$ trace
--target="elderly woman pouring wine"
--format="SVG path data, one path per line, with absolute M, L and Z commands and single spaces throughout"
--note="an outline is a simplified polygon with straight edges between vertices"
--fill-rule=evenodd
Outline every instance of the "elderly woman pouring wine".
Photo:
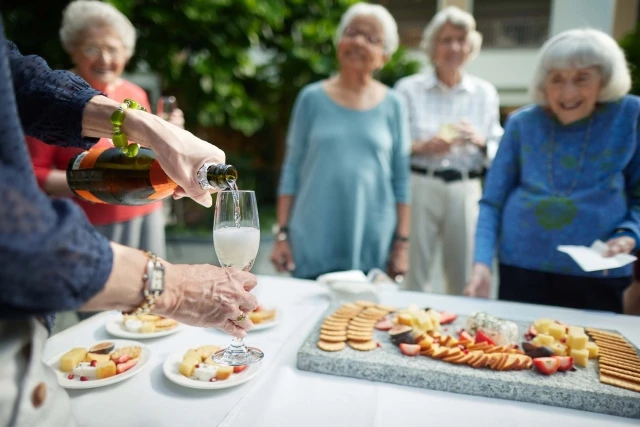
M 401 101 L 394 91 L 374 79 L 373 73 L 384 66 L 398 46 L 397 25 L 389 13 L 383 6 L 358 3 L 348 9 L 342 18 L 337 33 L 337 52 L 339 71 L 334 77 L 308 85 L 299 94 L 294 107 L 287 140 L 287 155 L 282 169 L 278 203 L 278 226 L 277 241 L 272 254 L 272 261 L 279 270 L 292 270 L 294 276 L 313 279 L 321 274 L 334 271 L 357 269 L 366 272 L 374 268 L 387 269 L 391 276 L 404 274 L 406 270 L 409 226 L 409 142 L 408 128 Z
M 486 181 L 477 228 L 474 271 L 466 289 L 468 295 L 487 297 L 491 282 L 491 266 L 495 248 L 499 249 L 500 299 L 542 304 L 622 312 L 622 293 L 631 282 L 631 266 L 601 271 L 585 272 L 567 255 L 556 250 L 559 245 L 590 245 L 597 239 L 606 242 L 605 256 L 631 252 L 640 242 L 640 160 L 639 140 L 640 98 L 629 95 L 630 77 L 624 54 L 612 38 L 598 30 L 580 29 L 563 32 L 549 40 L 542 48 L 531 89 L 536 104 L 522 109 L 509 118 L 501 144 Z

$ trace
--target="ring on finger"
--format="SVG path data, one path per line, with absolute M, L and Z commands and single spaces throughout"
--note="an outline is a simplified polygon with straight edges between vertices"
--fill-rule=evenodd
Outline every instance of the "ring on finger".
M 246 314 L 244 312 L 240 312 L 242 313 L 235 319 L 235 322 L 239 323 L 244 321 L 246 318 Z

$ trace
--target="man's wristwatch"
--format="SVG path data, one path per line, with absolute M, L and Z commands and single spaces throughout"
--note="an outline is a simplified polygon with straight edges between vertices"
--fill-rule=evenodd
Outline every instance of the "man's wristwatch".
M 288 226 L 280 226 L 280 225 L 276 223 L 272 228 L 272 232 L 274 236 L 276 241 L 279 242 L 286 241 L 288 238 Z
M 129 315 L 135 315 L 146 314 L 155 308 L 155 300 L 165 291 L 165 268 L 162 264 L 157 256 L 153 253 L 145 251 L 148 260 L 144 275 L 143 276 L 143 294 L 144 300 L 142 304 L 130 312 L 123 313 Z

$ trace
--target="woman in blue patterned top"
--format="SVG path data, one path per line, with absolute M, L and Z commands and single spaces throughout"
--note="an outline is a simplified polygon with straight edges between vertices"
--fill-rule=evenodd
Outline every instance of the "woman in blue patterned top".
M 392 277 L 405 274 L 407 267 L 409 220 L 409 162 L 410 144 L 407 119 L 398 95 L 373 77 L 373 73 L 384 66 L 398 46 L 397 26 L 393 18 L 383 6 L 358 3 L 349 8 L 342 17 L 336 36 L 339 71 L 334 77 L 305 86 L 296 100 L 287 137 L 287 154 L 282 168 L 278 202 L 278 232 L 271 260 L 280 271 L 291 270 L 295 277 L 314 279 L 321 274 L 335 271 L 356 269 L 366 272 L 374 268 L 386 269 Z
M 491 267 L 495 249 L 499 249 L 500 299 L 550 305 L 621 312 L 623 290 L 631 283 L 631 266 L 602 271 L 585 272 L 567 255 L 556 250 L 559 245 L 590 245 L 597 239 L 607 242 L 606 256 L 632 252 L 640 240 L 640 156 L 639 143 L 640 98 L 628 95 L 630 76 L 623 52 L 611 37 L 597 30 L 580 29 L 563 32 L 549 40 L 542 48 L 531 90 L 537 104 L 519 110 L 509 118 L 498 152 L 487 178 L 477 227 L 474 271 L 466 289 L 467 295 L 487 297 L 491 282 Z

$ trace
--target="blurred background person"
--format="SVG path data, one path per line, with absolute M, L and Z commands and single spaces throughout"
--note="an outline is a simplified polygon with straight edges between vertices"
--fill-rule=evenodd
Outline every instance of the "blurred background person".
M 623 52 L 611 37 L 599 30 L 581 29 L 563 32 L 552 38 L 542 47 L 530 89 L 536 104 L 519 110 L 508 119 L 505 134 L 486 181 L 476 235 L 475 264 L 466 292 L 470 296 L 488 297 L 491 281 L 491 264 L 495 249 L 499 248 L 499 298 L 504 300 L 587 309 L 622 312 L 623 292 L 631 282 L 632 265 L 610 270 L 585 272 L 567 255 L 556 250 L 559 245 L 590 245 L 597 239 L 607 242 L 606 256 L 630 252 L 638 247 L 640 227 L 640 158 L 638 125 L 640 118 L 640 98 L 628 95 L 631 79 Z
M 471 271 L 474 233 L 478 214 L 478 202 L 481 196 L 481 179 L 489 162 L 495 154 L 502 131 L 499 121 L 499 99 L 495 87 L 486 81 L 466 73 L 462 67 L 479 53 L 483 37 L 476 30 L 476 23 L 472 15 L 455 7 L 447 7 L 436 14 L 424 30 L 421 46 L 432 64 L 433 69 L 400 79 L 395 87 L 405 100 L 409 116 L 412 144 L 411 153 L 412 189 L 409 270 L 405 283 L 409 290 L 430 290 L 429 276 L 434 264 L 434 257 L 439 245 L 442 249 L 444 285 L 444 293 L 461 294 Z
M 75 65 L 72 71 L 89 83 L 93 88 L 104 93 L 110 98 L 120 102 L 127 98 L 136 100 L 149 111 L 151 110 L 146 92 L 138 86 L 121 78 L 125 65 L 134 53 L 136 35 L 134 27 L 126 17 L 110 4 L 91 0 L 77 0 L 64 9 L 60 37 L 63 46 Z M 164 227 L 165 223 L 162 208 L 162 202 L 141 206 L 123 206 L 91 203 L 78 199 L 73 199 L 82 208 L 98 231 L 111 240 L 125 245 L 151 251 L 162 257 L 166 256 Z M 50 196 L 73 197 L 66 178 L 66 170 L 69 160 L 82 151 L 78 149 L 52 146 L 30 137 L 26 137 L 39 185 Z M 169 120 L 173 124 L 184 127 L 183 113 L 177 109 Z M 93 147 L 104 147 L 112 145 L 109 139 L 103 138 Z
M 136 34 L 132 23 L 112 5 L 100 1 L 79 0 L 69 4 L 64 10 L 60 34 L 62 44 L 74 64 L 73 72 L 85 80 L 95 89 L 104 93 L 110 98 L 120 102 L 127 98 L 136 100 L 149 111 L 151 110 L 146 92 L 138 86 L 121 78 L 125 65 L 134 53 Z M 125 206 L 91 203 L 74 197 L 75 202 L 82 208 L 96 229 L 110 240 L 124 245 L 149 251 L 166 258 L 165 235 L 165 220 L 162 208 L 162 201 L 143 206 Z M 55 197 L 73 197 L 66 178 L 66 169 L 70 160 L 83 150 L 49 145 L 33 137 L 26 137 L 39 186 L 48 194 Z M 184 128 L 183 112 L 176 109 L 168 121 Z M 93 148 L 112 146 L 111 140 L 103 137 Z M 78 313 L 80 318 L 89 317 L 92 313 Z
M 334 77 L 305 86 L 298 96 L 293 111 L 287 138 L 287 151 L 281 174 L 277 211 L 277 236 L 271 259 L 279 271 L 290 270 L 294 277 L 312 279 L 323 273 L 355 269 L 367 272 L 375 267 L 385 270 L 393 277 L 404 274 L 407 268 L 409 220 L 409 135 L 402 103 L 397 94 L 374 78 L 374 72 L 382 68 L 398 47 L 398 32 L 394 19 L 383 6 L 359 3 L 349 8 L 341 18 L 336 37 L 339 71 Z

